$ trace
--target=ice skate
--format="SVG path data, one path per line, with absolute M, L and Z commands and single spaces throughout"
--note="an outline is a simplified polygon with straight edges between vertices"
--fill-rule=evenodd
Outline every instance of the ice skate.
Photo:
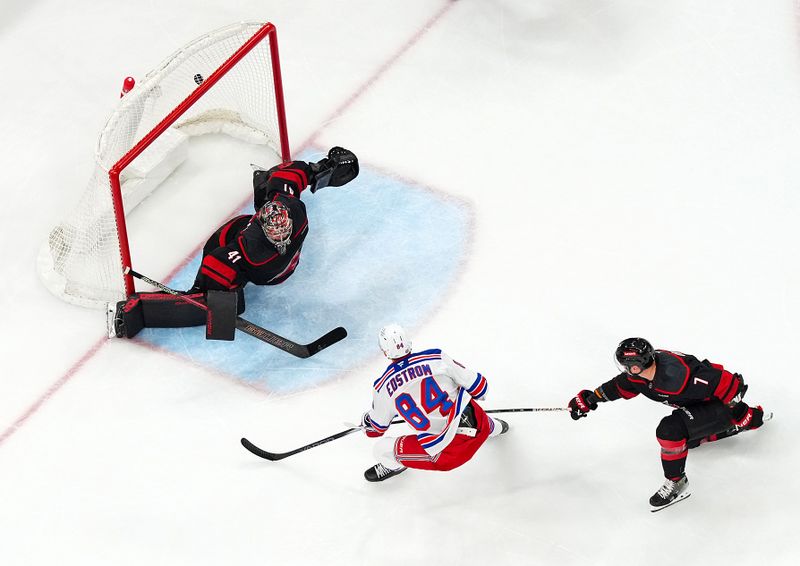
M 380 482 L 403 472 L 408 468 L 402 467 L 395 469 L 388 468 L 382 464 L 379 463 L 365 470 L 364 475 L 365 479 L 370 482 Z
M 675 481 L 666 478 L 664 483 L 654 495 L 650 498 L 651 512 L 655 512 L 665 508 L 686 498 L 692 494 L 688 486 L 688 478 L 684 475 Z
M 501 429 L 499 435 L 505 434 L 509 429 L 510 428 L 509 424 L 505 421 L 501 419 L 496 418 L 492 418 L 495 423 L 500 425 Z
M 107 319 L 107 330 L 109 338 L 121 337 L 124 336 L 124 324 L 121 312 L 124 302 L 120 302 L 118 303 L 107 303 L 106 311 Z

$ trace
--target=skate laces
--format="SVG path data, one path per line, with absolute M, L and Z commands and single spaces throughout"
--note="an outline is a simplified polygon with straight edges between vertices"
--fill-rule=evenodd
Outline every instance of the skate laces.
M 677 486 L 678 482 L 671 480 L 667 479 L 663 485 L 659 489 L 657 493 L 659 496 L 665 499 L 669 497 L 673 492 Z
M 380 463 L 375 466 L 375 470 L 379 478 L 381 478 L 390 473 L 391 473 L 391 470 Z

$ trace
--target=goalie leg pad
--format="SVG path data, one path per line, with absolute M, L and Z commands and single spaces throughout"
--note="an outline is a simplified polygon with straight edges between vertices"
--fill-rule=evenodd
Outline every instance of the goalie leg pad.
M 197 326 L 205 326 L 207 322 L 207 311 L 196 306 L 174 295 L 157 292 L 151 293 L 138 293 L 130 296 L 128 300 L 117 303 L 113 324 L 114 333 L 119 337 L 132 338 L 144 328 L 148 327 L 161 328 L 173 328 Z M 243 290 L 239 289 L 231 294 L 235 296 L 234 312 L 240 314 L 244 312 L 245 305 Z M 202 304 L 206 303 L 205 294 L 197 292 L 184 295 Z M 235 315 L 232 321 L 235 327 Z
M 234 340 L 237 314 L 238 292 L 217 291 L 211 290 L 207 292 L 207 304 L 209 309 L 206 324 L 206 339 L 213 340 L 223 340 L 230 341 Z
M 174 295 L 163 293 L 156 292 L 152 293 L 141 293 L 137 295 L 142 301 L 145 327 L 171 328 L 197 326 L 205 325 L 206 319 L 206 311 Z M 185 296 L 205 305 L 205 298 L 203 293 L 192 293 Z

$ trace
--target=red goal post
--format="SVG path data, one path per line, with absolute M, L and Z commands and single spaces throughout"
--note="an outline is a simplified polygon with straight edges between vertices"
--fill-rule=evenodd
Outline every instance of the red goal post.
M 95 171 L 80 201 L 74 210 L 59 221 L 40 251 L 37 263 L 41 278 L 49 290 L 66 301 L 84 306 L 103 308 L 107 303 L 121 300 L 134 292 L 133 278 L 124 269 L 132 266 L 125 216 L 172 173 L 186 157 L 189 137 L 211 133 L 222 133 L 254 143 L 268 145 L 283 162 L 291 159 L 288 141 L 276 30 L 274 24 L 245 22 L 231 25 L 203 35 L 172 54 L 123 96 L 100 135 L 95 154 Z

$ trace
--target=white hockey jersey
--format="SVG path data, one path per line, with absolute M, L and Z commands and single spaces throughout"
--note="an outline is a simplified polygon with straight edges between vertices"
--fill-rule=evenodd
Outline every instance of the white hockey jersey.
M 393 418 L 399 414 L 417 433 L 418 440 L 427 453 L 432 456 L 438 454 L 452 441 L 458 427 L 461 413 L 472 398 L 479 399 L 484 398 L 488 387 L 487 380 L 479 373 L 469 370 L 436 348 L 416 353 L 394 361 L 374 384 L 373 407 L 367 414 L 375 431 L 382 434 L 387 430 Z

